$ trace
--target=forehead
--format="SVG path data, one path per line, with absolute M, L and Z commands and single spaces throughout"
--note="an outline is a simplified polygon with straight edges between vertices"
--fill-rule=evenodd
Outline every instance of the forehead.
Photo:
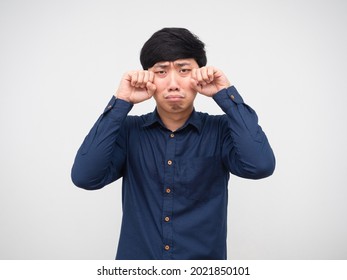
M 187 59 L 180 59 L 173 61 L 161 61 L 156 63 L 151 67 L 156 68 L 163 68 L 168 67 L 171 65 L 176 67 L 189 66 L 198 67 L 198 65 L 194 58 L 189 58 Z

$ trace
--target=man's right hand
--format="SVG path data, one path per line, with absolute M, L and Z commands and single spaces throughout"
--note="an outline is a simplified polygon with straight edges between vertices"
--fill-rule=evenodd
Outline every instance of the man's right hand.
M 152 71 L 140 70 L 135 71 L 131 71 L 124 74 L 121 81 L 118 89 L 115 95 L 118 98 L 131 103 L 134 104 L 150 99 L 156 91 L 156 87 L 153 82 L 154 80 L 154 74 Z

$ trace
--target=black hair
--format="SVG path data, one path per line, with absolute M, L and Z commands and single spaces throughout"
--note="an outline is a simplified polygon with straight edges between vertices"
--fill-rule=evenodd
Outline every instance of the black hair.
M 204 48 L 205 44 L 195 35 L 185 28 L 164 28 L 154 33 L 154 34 L 146 41 L 141 50 L 140 57 L 140 61 L 144 70 L 146 70 L 151 67 L 156 63 L 162 61 L 173 61 L 179 59 L 194 58 L 199 66 L 200 67 L 205 66 L 207 62 L 206 53 Z

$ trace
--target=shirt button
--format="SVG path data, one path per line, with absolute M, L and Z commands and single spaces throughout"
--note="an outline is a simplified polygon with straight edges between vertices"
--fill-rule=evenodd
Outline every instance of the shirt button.
M 170 218 L 168 216 L 164 218 L 165 222 L 169 222 L 170 220 Z
M 236 96 L 232 95 L 229 97 L 233 100 L 236 98 L 234 97 Z
M 175 137 L 174 133 L 171 133 L 170 136 L 170 138 L 174 138 Z
M 166 192 L 168 195 L 171 191 L 171 189 L 169 188 L 168 189 L 167 187 Z
M 110 105 L 106 108 L 108 109 L 112 108 L 112 105 Z
M 170 246 L 169 245 L 165 245 L 164 249 L 167 251 L 169 251 L 170 250 Z
M 172 160 L 169 160 L 167 161 L 168 165 L 172 165 L 173 161 L 172 163 Z

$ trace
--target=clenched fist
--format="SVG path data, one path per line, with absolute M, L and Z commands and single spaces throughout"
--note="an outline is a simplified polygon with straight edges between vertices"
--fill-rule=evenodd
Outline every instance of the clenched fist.
M 230 82 L 222 71 L 212 66 L 203 67 L 192 69 L 191 81 L 192 87 L 198 92 L 203 95 L 211 97 L 222 89 L 230 87 Z
M 124 74 L 122 78 L 118 89 L 115 95 L 118 98 L 134 104 L 150 99 L 153 95 L 156 90 L 156 87 L 153 82 L 154 78 L 154 73 L 150 71 L 142 70 L 138 70 L 136 71 L 131 71 Z

